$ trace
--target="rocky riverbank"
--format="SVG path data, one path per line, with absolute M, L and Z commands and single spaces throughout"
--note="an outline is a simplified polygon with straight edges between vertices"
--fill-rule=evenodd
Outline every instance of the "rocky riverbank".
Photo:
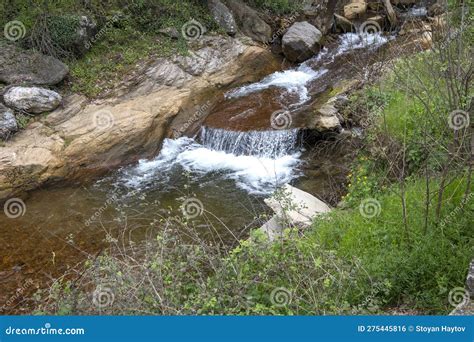
M 173 120 L 187 120 L 202 105 L 230 87 L 256 80 L 279 67 L 278 59 L 261 47 L 246 45 L 232 38 L 212 37 L 202 40 L 202 46 L 189 57 L 178 57 L 173 60 L 159 60 L 145 70 L 138 79 L 130 80 L 119 88 L 116 95 L 107 99 L 91 102 L 81 95 L 72 95 L 64 99 L 62 107 L 47 116 L 36 120 L 12 139 L 6 141 L 0 151 L 1 164 L 0 197 L 8 197 L 50 182 L 75 179 L 93 175 L 110 170 L 116 167 L 157 153 L 163 138 L 171 135 L 169 130 Z M 10 87 L 9 93 L 16 90 Z
M 182 135 L 197 127 L 227 90 L 242 84 L 256 81 L 281 67 L 280 62 L 283 57 L 289 62 L 302 62 L 318 53 L 334 37 L 332 33 L 355 32 L 362 35 L 374 32 L 401 30 L 399 34 L 412 35 L 411 41 L 421 43 L 424 48 L 429 48 L 431 39 L 429 22 L 441 23 L 440 16 L 428 19 L 425 12 L 410 16 L 399 14 L 396 26 L 391 16 L 392 6 L 382 8 L 361 2 L 338 7 L 332 2 L 315 2 L 307 5 L 290 16 L 272 17 L 236 0 L 221 1 L 215 0 L 208 3 L 211 15 L 228 36 L 208 35 L 198 26 L 197 39 L 192 42 L 189 55 L 153 60 L 143 66 L 130 77 L 117 84 L 104 98 L 92 100 L 78 94 L 61 95 L 57 86 L 68 74 L 68 67 L 56 58 L 3 43 L 1 58 L 0 81 L 5 83 L 2 93 L 5 106 L 1 104 L 0 137 L 5 141 L 0 149 L 0 198 L 7 198 L 46 184 L 82 179 L 100 174 L 124 164 L 157 155 L 162 138 Z M 340 129 L 341 125 L 334 105 L 322 103 L 309 121 L 320 130 Z M 97 29 L 92 21 L 84 19 L 80 23 L 77 40 L 85 42 L 96 39 Z M 430 10 L 430 14 L 439 15 L 443 10 Z M 306 122 L 299 127 L 308 127 Z

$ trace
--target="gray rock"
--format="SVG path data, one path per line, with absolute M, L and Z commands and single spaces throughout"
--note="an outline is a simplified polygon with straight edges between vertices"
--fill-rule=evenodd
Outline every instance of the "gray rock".
M 307 22 L 297 22 L 290 27 L 283 37 L 282 40 L 283 53 L 287 59 L 293 62 L 303 62 L 319 52 L 320 48 L 320 42 L 323 34 L 315 27 Z
M 79 57 L 86 53 L 91 44 L 90 42 L 97 33 L 97 25 L 90 17 L 84 16 L 79 17 L 79 22 L 77 30 L 76 30 L 74 39 L 72 41 L 72 47 L 75 52 Z
M 272 30 L 270 26 L 262 19 L 260 17 L 257 11 L 248 6 L 240 0 L 225 0 L 225 5 L 231 10 L 234 17 L 239 27 L 243 34 L 251 38 L 256 41 L 264 43 L 270 41 L 272 34 Z
M 47 85 L 53 85 L 59 83 L 65 78 L 69 71 L 68 67 L 56 58 L 32 51 L 20 49 L 14 45 L 8 44 L 1 44 L 0 49 L 0 82 L 11 84 Z
M 5 104 L 10 107 L 30 113 L 36 114 L 48 111 L 51 111 L 58 107 L 61 102 L 62 98 L 58 93 L 47 89 L 36 87 L 13 87 L 8 89 L 4 95 Z
M 1 104 L 0 105 L 0 139 L 3 140 L 7 140 L 12 134 L 18 130 L 18 125 L 13 112 L 12 110 L 8 108 Z
M 228 35 L 233 36 L 237 33 L 237 24 L 232 13 L 227 6 L 223 4 L 220 0 L 208 0 L 208 6 L 210 11 L 213 17 L 220 27 L 224 29 Z

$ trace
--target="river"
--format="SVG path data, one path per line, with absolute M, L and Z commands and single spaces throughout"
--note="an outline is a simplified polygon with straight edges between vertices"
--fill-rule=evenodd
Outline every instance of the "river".
M 323 198 L 331 189 L 330 179 L 339 176 L 344 177 L 343 170 L 336 168 L 340 156 L 334 154 L 314 155 L 305 140 L 304 128 L 313 114 L 311 107 L 317 99 L 326 96 L 337 80 L 353 78 L 370 55 L 391 39 L 379 34 L 361 36 L 349 33 L 341 36 L 315 57 L 299 66 L 271 74 L 258 82 L 229 91 L 216 106 L 200 128 L 193 134 L 175 139 L 165 139 L 158 157 L 113 171 L 92 183 L 74 186 L 45 188 L 30 192 L 20 217 L 13 219 L 0 214 L 0 308 L 5 313 L 29 312 L 28 299 L 37 289 L 46 289 L 54 279 L 104 250 L 110 243 L 139 244 L 154 238 L 160 231 L 160 222 L 172 216 L 189 222 L 203 238 L 212 243 L 233 246 L 248 236 L 250 230 L 261 226 L 272 214 L 262 200 L 283 184 L 290 183 Z M 291 122 L 282 122 L 285 126 L 274 127 L 274 112 L 283 109 L 290 114 Z

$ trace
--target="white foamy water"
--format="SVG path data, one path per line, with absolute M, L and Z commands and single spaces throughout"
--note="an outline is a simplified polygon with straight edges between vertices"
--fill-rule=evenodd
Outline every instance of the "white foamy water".
M 161 152 L 157 157 L 151 160 L 142 160 L 135 167 L 124 170 L 121 180 L 126 186 L 137 189 L 145 187 L 153 180 L 165 180 L 174 167 L 179 166 L 197 176 L 201 176 L 213 172 L 221 172 L 217 177 L 235 180 L 237 186 L 253 194 L 270 194 L 279 186 L 289 182 L 297 176 L 296 166 L 300 163 L 300 152 L 294 152 L 273 158 L 248 155 L 238 155 L 229 152 L 216 150 L 206 147 L 187 137 L 183 137 L 175 140 L 165 139 Z
M 222 151 L 211 150 L 204 147 L 184 151 L 177 157 L 177 162 L 183 166 L 186 170 L 190 171 L 206 173 L 217 171 L 221 171 L 226 172 L 226 177 L 233 179 L 239 187 L 255 194 L 269 194 L 276 190 L 276 188 L 292 180 L 296 175 L 294 169 L 299 162 L 300 153 L 296 153 L 275 158 L 250 156 L 236 155 Z
M 388 42 L 392 38 L 388 38 L 379 33 L 346 33 L 340 36 L 340 43 L 335 54 L 336 55 L 340 55 L 349 51 L 354 50 L 367 48 L 373 50 L 383 45 Z
M 413 17 L 422 17 L 427 16 L 427 11 L 426 7 L 413 7 L 408 10 L 408 16 Z
M 282 88 L 288 92 L 298 94 L 301 104 L 309 99 L 307 85 L 311 81 L 319 77 L 327 72 L 327 69 L 321 69 L 316 71 L 312 69 L 305 64 L 300 65 L 297 69 L 293 69 L 280 72 L 276 72 L 264 78 L 262 81 L 241 87 L 226 93 L 226 98 L 235 98 L 245 96 L 249 94 L 273 87 Z
M 333 60 L 335 56 L 338 56 L 351 50 L 364 49 L 375 49 L 388 42 L 391 39 L 384 36 L 380 33 L 347 33 L 340 36 L 340 43 L 335 51 L 329 51 L 325 48 L 320 51 L 320 53 L 308 61 L 302 64 L 297 68 L 273 73 L 258 82 L 241 87 L 230 91 L 225 94 L 225 98 L 237 98 L 273 87 L 282 88 L 288 92 L 298 94 L 300 101 L 293 105 L 299 105 L 309 100 L 308 90 L 307 86 L 309 82 L 318 78 L 328 72 L 328 69 L 322 68 L 315 70 L 307 65 L 308 62 L 316 62 L 326 58 Z

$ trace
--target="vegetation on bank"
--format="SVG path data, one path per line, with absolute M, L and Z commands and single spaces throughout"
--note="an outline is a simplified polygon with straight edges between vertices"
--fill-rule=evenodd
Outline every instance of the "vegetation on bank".
M 248 0 L 247 3 L 253 7 L 268 11 L 274 14 L 288 14 L 299 10 L 304 6 L 305 0 Z
M 181 36 L 181 26 L 193 19 L 199 21 L 207 30 L 215 32 L 218 28 L 203 2 L 198 0 L 184 1 L 160 0 L 155 1 L 137 0 L 91 1 L 86 5 L 76 1 L 63 0 L 65 1 L 7 1 L 0 9 L 1 21 L 19 20 L 25 25 L 26 36 L 19 42 L 26 48 L 35 48 L 47 54 L 60 58 L 69 65 L 71 76 L 68 83 L 73 91 L 94 97 L 105 91 L 122 79 L 127 72 L 134 69 L 136 65 L 153 58 L 164 57 L 187 53 L 187 41 Z M 97 24 L 97 33 L 85 54 L 79 53 L 74 43 L 79 20 L 82 15 L 92 18 Z M 173 27 L 177 33 L 174 38 L 159 31 Z

